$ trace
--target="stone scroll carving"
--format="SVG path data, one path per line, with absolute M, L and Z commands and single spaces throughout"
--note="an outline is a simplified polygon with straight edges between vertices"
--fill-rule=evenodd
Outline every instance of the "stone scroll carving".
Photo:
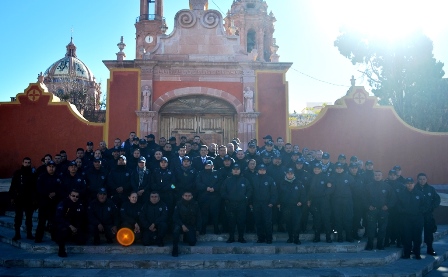
M 196 23 L 197 19 L 196 17 L 191 11 L 183 10 L 184 11 L 180 11 L 177 16 L 178 16 L 178 21 L 181 27 L 186 28 L 192 28 Z
M 202 26 L 209 29 L 216 28 L 221 20 L 222 22 L 221 16 L 217 11 L 213 10 L 207 10 L 203 15 L 200 22 Z

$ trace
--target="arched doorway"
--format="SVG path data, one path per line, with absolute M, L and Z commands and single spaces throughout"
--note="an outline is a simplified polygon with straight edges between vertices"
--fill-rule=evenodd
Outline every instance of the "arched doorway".
M 219 145 L 230 142 L 233 138 L 237 136 L 238 131 L 237 127 L 236 110 L 232 105 L 224 100 L 210 96 L 198 95 L 192 95 L 174 99 L 161 107 L 159 113 L 160 117 L 159 132 L 160 136 L 170 137 L 175 136 L 179 141 L 181 136 L 185 135 L 188 139 L 192 139 L 196 135 L 201 136 L 201 141 L 207 144 L 214 142 Z

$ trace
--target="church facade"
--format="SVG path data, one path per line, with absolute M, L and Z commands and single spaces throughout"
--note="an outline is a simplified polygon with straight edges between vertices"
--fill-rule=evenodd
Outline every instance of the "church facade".
M 208 0 L 189 0 L 189 9 L 180 10 L 175 16 L 173 30 L 168 34 L 166 21 L 163 15 L 163 0 L 140 0 L 140 14 L 135 25 L 136 29 L 136 59 L 127 61 L 124 54 L 125 45 L 122 39 L 118 46 L 117 60 L 103 61 L 110 71 L 110 77 L 107 90 L 106 126 L 107 134 L 106 140 L 110 144 L 115 137 L 127 138 L 129 131 L 136 131 L 139 138 L 152 133 L 157 137 L 174 137 L 199 135 L 203 142 L 221 144 L 229 142 L 235 137 L 239 138 L 244 146 L 253 138 L 261 139 L 265 134 L 274 134 L 288 139 L 288 87 L 284 77 L 292 63 L 279 63 L 278 48 L 273 37 L 275 17 L 272 13 L 268 14 L 266 1 L 256 0 L 244 0 L 234 1 L 225 19 L 218 11 L 208 9 Z

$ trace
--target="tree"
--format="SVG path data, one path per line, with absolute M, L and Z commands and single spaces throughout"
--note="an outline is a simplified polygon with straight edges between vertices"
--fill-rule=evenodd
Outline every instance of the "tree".
M 410 125 L 423 130 L 438 132 L 448 131 L 448 82 L 444 78 L 443 63 L 434 59 L 433 54 L 433 42 L 421 32 L 417 31 L 401 39 L 393 41 L 367 35 L 358 31 L 344 29 L 334 43 L 342 55 L 350 60 L 355 65 L 361 65 L 361 72 L 367 77 L 373 93 L 379 100 L 379 105 L 392 105 L 400 117 Z

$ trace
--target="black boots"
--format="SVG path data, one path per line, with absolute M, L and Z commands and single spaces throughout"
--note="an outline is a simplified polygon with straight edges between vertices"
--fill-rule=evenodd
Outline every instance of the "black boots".
M 63 244 L 59 244 L 59 247 L 58 256 L 63 258 L 67 257 L 67 254 L 65 249 L 65 245 Z
M 332 243 L 331 234 L 332 233 L 326 233 L 326 242 L 328 243 Z
M 299 245 L 301 244 L 301 241 L 299 239 L 299 235 L 295 235 L 297 236 L 294 236 L 294 242 L 293 240 L 294 244 Z
M 35 239 L 35 238 L 32 233 L 32 228 L 28 227 L 27 228 L 27 239 L 31 239 L 31 240 Z
M 20 240 L 21 238 L 20 229 L 15 229 L 15 234 L 13 238 L 11 239 L 14 241 Z
M 427 246 L 427 254 L 432 256 L 436 256 L 437 254 L 434 250 L 432 246 L 432 245 L 433 244 Z
M 317 243 L 315 242 L 320 242 L 320 233 L 319 232 L 315 232 L 314 235 L 314 236 L 313 242 Z
M 173 257 L 178 257 L 178 253 L 179 255 L 178 250 L 178 245 L 173 245 L 172 254 Z

